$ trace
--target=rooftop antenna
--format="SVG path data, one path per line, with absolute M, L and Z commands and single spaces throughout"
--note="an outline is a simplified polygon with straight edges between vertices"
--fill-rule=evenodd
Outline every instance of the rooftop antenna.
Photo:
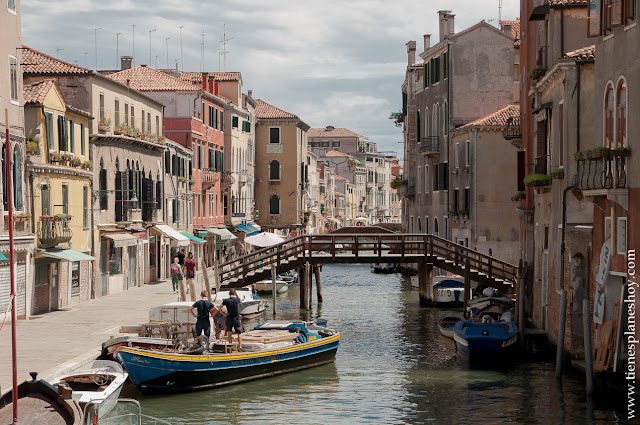
M 202 37 L 201 44 L 201 64 L 200 71 L 203 72 L 204 72 L 204 62 L 205 42 L 205 35 L 204 28 L 203 26 L 201 37 Z
M 132 36 L 133 34 L 132 41 L 132 67 L 135 67 L 135 24 L 132 24 Z
M 88 52 L 84 52 L 84 67 L 87 68 L 87 58 Z
M 95 69 L 97 72 L 98 66 L 98 62 L 97 43 L 97 31 L 102 30 L 102 27 L 98 28 L 95 28 L 94 31 L 94 42 L 95 60 Z
M 224 57 L 223 64 L 224 62 L 224 69 L 223 69 L 226 73 L 226 55 L 230 52 L 226 50 L 226 46 L 230 41 L 234 39 L 235 38 L 231 38 L 227 39 L 226 36 L 226 24 L 223 24 L 223 39 L 218 42 L 222 49 L 219 54 Z
M 63 48 L 56 48 L 56 58 L 59 59 L 59 53 L 65 49 Z
M 118 61 L 120 60 L 119 53 L 119 36 L 123 34 L 118 32 L 116 35 L 116 68 L 114 69 L 118 69 Z
M 503 5 L 502 7 L 503 1 L 504 0 L 498 0 L 499 4 L 498 8 L 499 10 L 499 22 L 498 26 L 502 25 L 501 24 L 502 18 L 502 11 Z
M 181 26 L 179 27 L 180 31 L 180 66 L 182 70 L 184 70 L 183 53 L 182 31 L 182 28 L 185 26 Z
M 168 41 L 170 38 L 171 37 L 167 37 L 165 38 L 166 48 L 166 60 L 167 68 L 169 68 L 168 49 Z

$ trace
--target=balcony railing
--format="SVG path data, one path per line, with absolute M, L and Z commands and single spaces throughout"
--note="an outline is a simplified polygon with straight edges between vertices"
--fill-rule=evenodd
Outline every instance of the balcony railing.
M 520 116 L 516 116 L 514 117 L 509 117 L 507 120 L 505 125 L 502 130 L 503 138 L 507 140 L 522 139 L 521 123 Z
M 623 189 L 628 187 L 627 180 L 627 160 L 630 150 L 623 153 L 606 153 L 602 157 L 578 159 L 577 166 L 576 183 L 580 189 L 585 190 L 614 189 Z
M 248 181 L 249 177 L 249 173 L 248 170 L 244 169 L 242 170 L 240 170 L 239 173 L 238 182 L 240 186 L 244 186 Z
M 231 171 L 225 171 L 221 172 L 221 182 L 222 186 L 226 188 L 232 185 L 235 181 Z
M 71 218 L 63 218 L 52 216 L 41 216 L 41 219 L 38 224 L 38 232 L 39 246 L 44 247 L 54 247 L 59 244 L 68 242 L 72 239 L 73 233 L 70 227 Z
M 421 138 L 419 149 L 419 152 L 426 155 L 438 153 L 440 152 L 439 136 L 427 136 Z

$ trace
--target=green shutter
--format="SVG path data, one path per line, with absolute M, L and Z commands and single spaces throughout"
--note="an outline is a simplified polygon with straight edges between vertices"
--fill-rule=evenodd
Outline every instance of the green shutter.
M 206 106 L 204 102 L 202 104 L 202 122 L 205 123 L 205 106 Z
M 428 71 L 428 67 L 426 63 L 425 63 L 423 67 L 423 88 L 426 88 L 428 85 L 428 78 L 429 74 Z
M 232 126 L 233 128 L 237 128 L 238 126 L 238 118 L 237 116 L 233 116 L 232 119 Z
M 449 78 L 448 77 L 448 52 L 444 52 L 443 57 L 443 79 Z

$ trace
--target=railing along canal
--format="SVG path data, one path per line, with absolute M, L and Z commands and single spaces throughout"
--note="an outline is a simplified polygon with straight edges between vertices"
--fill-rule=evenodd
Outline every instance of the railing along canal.
M 423 261 L 437 264 L 447 260 L 456 268 L 462 270 L 468 261 L 470 269 L 486 275 L 490 279 L 499 279 L 515 283 L 518 271 L 516 266 L 434 235 L 420 234 L 317 234 L 298 236 L 274 246 L 255 251 L 231 261 L 220 265 L 221 283 L 241 279 L 246 276 L 276 266 L 279 271 L 286 264 L 288 269 L 294 268 L 289 264 L 298 261 L 316 263 L 340 262 L 345 263 L 374 262 L 389 262 L 406 263 Z

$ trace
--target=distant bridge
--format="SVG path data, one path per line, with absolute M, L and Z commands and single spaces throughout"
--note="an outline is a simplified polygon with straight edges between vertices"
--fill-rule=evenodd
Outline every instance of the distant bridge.
M 227 287 L 242 287 L 263 280 L 271 278 L 271 269 L 274 265 L 278 273 L 302 268 L 307 264 L 314 266 L 325 264 L 370 263 L 394 263 L 399 264 L 414 263 L 418 264 L 419 271 L 426 265 L 439 268 L 463 276 L 467 276 L 470 280 L 487 285 L 508 293 L 513 293 L 518 276 L 518 266 L 497 259 L 464 246 L 430 234 L 399 234 L 395 233 L 375 234 L 326 234 L 302 235 L 285 241 L 277 245 L 255 251 L 231 261 L 219 265 L 220 282 Z

